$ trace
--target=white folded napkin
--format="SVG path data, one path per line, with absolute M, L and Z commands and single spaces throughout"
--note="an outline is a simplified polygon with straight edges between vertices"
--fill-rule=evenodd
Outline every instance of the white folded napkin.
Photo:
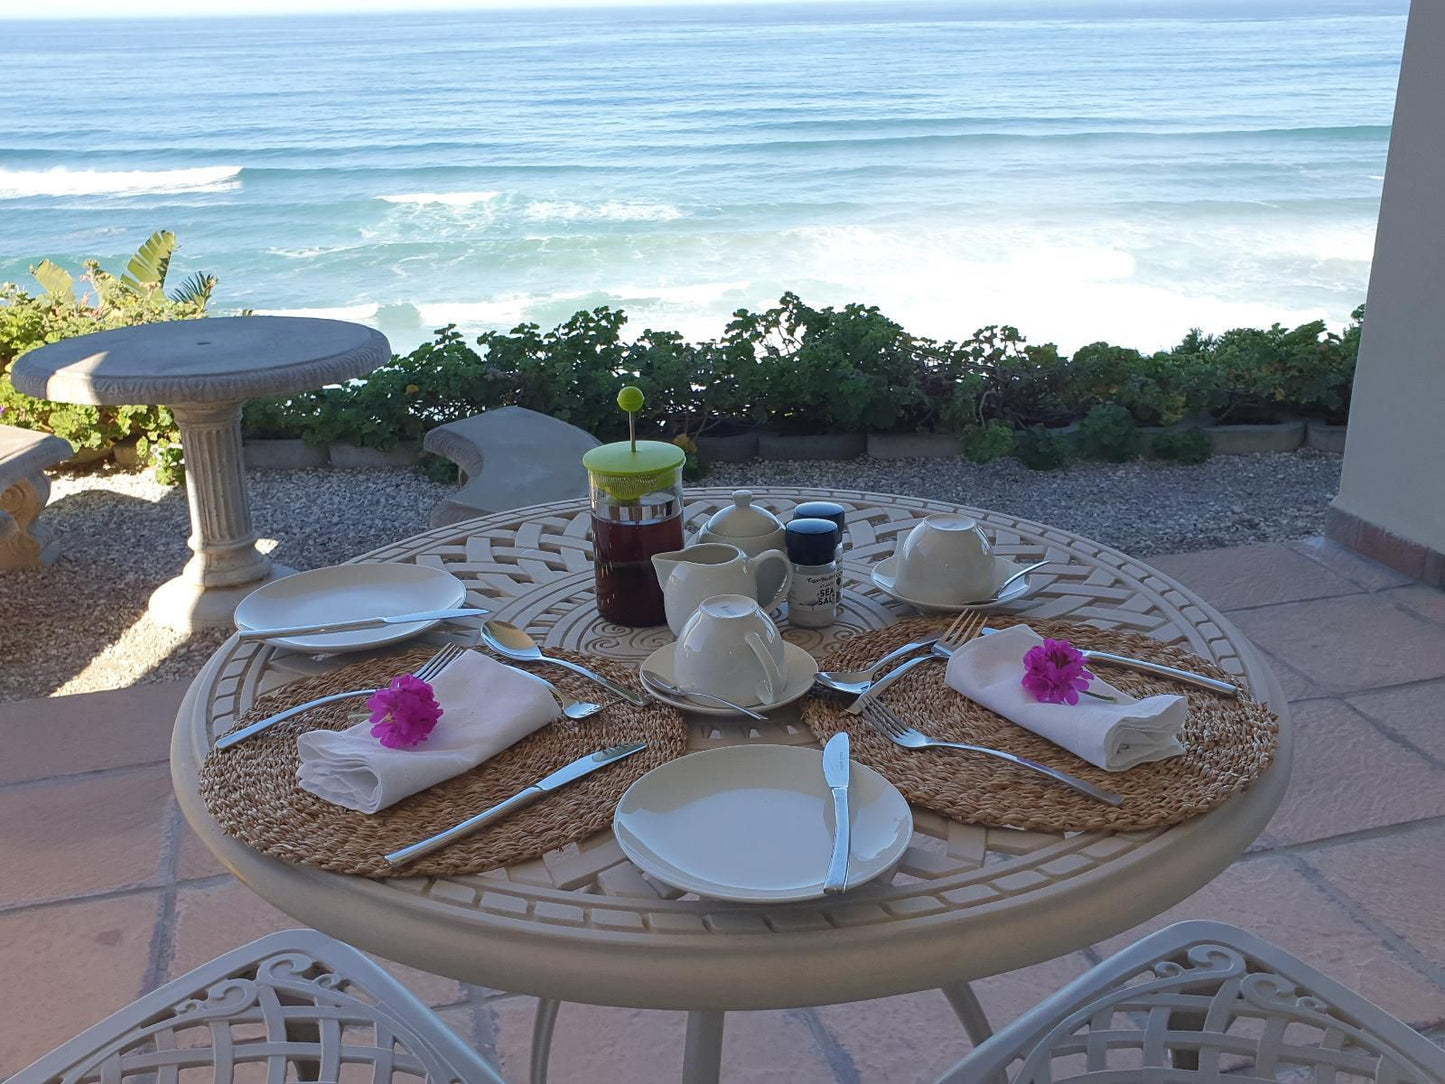
M 369 719 L 342 731 L 311 731 L 298 737 L 299 758 L 298 781 L 301 788 L 339 806 L 370 814 L 426 788 L 471 769 L 559 716 L 558 701 L 541 682 L 474 651 L 465 651 L 430 684 L 443 713 L 426 740 L 411 748 L 397 749 L 384 746 L 372 733 Z
M 1016 625 L 1004 630 L 976 637 L 955 651 L 947 667 L 946 680 L 949 686 L 1007 719 L 1071 751 L 1092 764 L 1109 771 L 1121 771 L 1141 763 L 1161 760 L 1183 753 L 1178 737 L 1187 715 L 1187 698 L 1179 695 L 1155 695 L 1140 699 L 1131 698 L 1096 676 L 1089 689 L 1123 699 L 1117 704 L 1081 694 L 1078 705 L 1043 703 L 1020 683 L 1025 669 L 1023 659 L 1028 650 L 1045 641 L 1027 625 Z

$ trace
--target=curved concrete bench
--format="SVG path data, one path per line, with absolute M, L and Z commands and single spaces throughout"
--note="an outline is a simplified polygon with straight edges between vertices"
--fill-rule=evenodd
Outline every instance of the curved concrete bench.
M 43 470 L 68 458 L 74 453 L 68 441 L 53 435 L 0 424 L 0 571 L 33 568 L 55 560 L 59 548 L 48 528 L 35 521 L 48 500 L 49 482 Z
M 587 496 L 587 474 L 581 463 L 582 455 L 601 442 L 576 426 L 525 408 L 505 406 L 438 427 L 425 434 L 424 449 L 456 462 L 464 483 L 456 494 L 438 504 L 431 513 L 432 526 L 441 526 L 482 515 L 536 504 Z

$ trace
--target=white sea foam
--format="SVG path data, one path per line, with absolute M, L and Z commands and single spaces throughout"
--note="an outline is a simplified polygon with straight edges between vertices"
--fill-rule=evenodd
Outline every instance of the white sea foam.
M 422 192 L 382 195 L 376 198 L 388 203 L 406 205 L 424 205 L 469 206 L 491 202 L 502 194 L 497 191 L 460 191 L 458 192 Z
M 626 200 L 611 200 L 599 203 L 583 203 L 567 200 L 538 200 L 530 203 L 523 209 L 523 218 L 536 222 L 559 221 L 569 222 L 588 221 L 648 221 L 652 222 L 671 221 L 686 217 L 681 209 L 671 204 Z
M 105 195 L 114 196 L 233 188 L 240 183 L 241 166 L 226 165 L 164 170 L 133 170 L 125 171 L 79 170 L 57 167 L 47 170 L 11 170 L 0 168 L 0 199 Z
M 255 309 L 256 314 L 266 316 L 301 317 L 350 321 L 370 324 L 374 321 L 380 307 L 376 302 L 349 306 L 279 309 Z

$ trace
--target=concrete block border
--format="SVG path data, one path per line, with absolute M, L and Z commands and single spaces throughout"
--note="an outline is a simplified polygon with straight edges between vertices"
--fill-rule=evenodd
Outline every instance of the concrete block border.
M 867 437 L 867 453 L 871 458 L 885 459 L 908 458 L 956 458 L 961 454 L 960 435 L 953 433 L 870 433 Z
M 867 437 L 861 433 L 831 434 L 799 436 L 762 433 L 759 437 L 759 457 L 764 460 L 846 460 L 862 456 L 867 448 Z
M 1305 440 L 1305 423 L 1301 418 L 1274 424 L 1248 425 L 1215 425 L 1203 427 L 1202 431 L 1209 437 L 1214 455 L 1232 455 L 1268 452 L 1285 452 L 1297 450 Z
M 1329 424 L 1312 419 L 1307 422 L 1306 444 L 1310 447 L 1325 452 L 1343 454 L 1345 450 L 1347 426 Z

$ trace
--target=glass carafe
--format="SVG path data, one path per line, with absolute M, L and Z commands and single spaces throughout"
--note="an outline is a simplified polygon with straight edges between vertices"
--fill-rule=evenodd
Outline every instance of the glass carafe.
M 596 447 L 584 455 L 583 462 L 589 473 L 597 607 L 603 618 L 621 625 L 637 627 L 666 624 L 662 590 L 650 557 L 683 548 L 682 485 L 683 450 L 673 444 L 654 441 L 621 442 Z

